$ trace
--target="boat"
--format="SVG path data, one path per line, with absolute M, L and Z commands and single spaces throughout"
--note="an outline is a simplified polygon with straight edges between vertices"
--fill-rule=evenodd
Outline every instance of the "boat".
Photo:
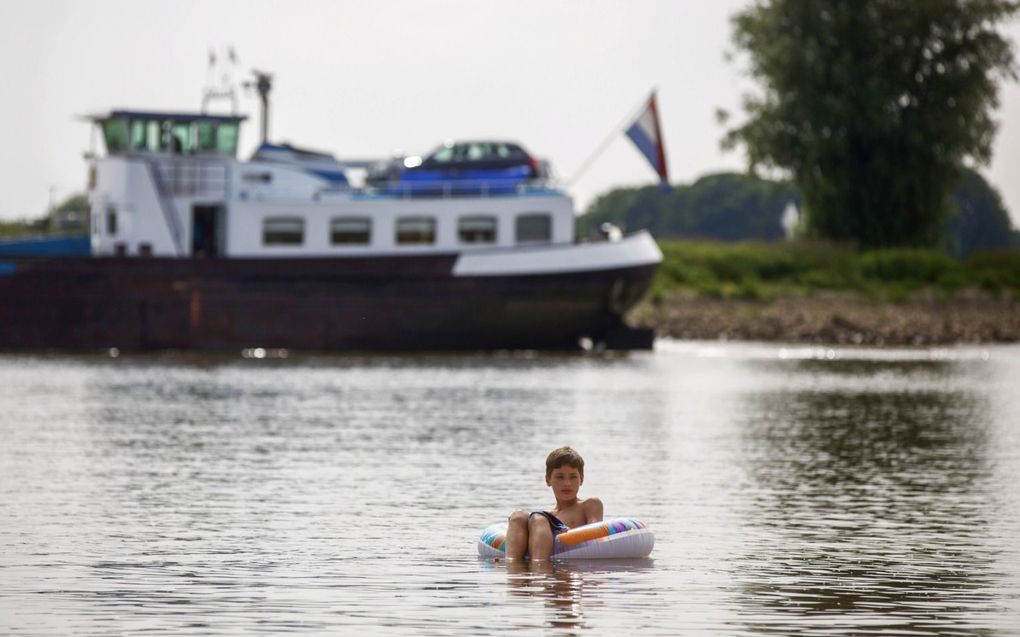
M 663 256 L 646 231 L 602 240 L 577 240 L 572 198 L 547 178 L 490 188 L 488 183 L 435 183 L 425 192 L 391 183 L 379 188 L 352 184 L 352 167 L 329 153 L 265 141 L 249 160 L 238 159 L 237 150 L 244 114 L 116 109 L 87 117 L 103 144 L 86 154 L 91 225 L 87 253 L 62 255 L 0 246 L 0 348 L 12 350 L 230 350 L 256 348 L 347 351 L 643 349 L 652 347 L 652 332 L 627 326 L 623 317 L 646 294 Z

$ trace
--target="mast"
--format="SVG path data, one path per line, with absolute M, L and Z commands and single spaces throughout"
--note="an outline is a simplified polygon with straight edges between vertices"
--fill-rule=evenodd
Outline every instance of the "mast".
M 244 83 L 246 88 L 254 87 L 259 96 L 261 108 L 260 126 L 261 132 L 261 142 L 265 144 L 268 140 L 269 96 L 272 86 L 272 75 L 268 73 L 253 69 L 252 72 L 256 81 Z

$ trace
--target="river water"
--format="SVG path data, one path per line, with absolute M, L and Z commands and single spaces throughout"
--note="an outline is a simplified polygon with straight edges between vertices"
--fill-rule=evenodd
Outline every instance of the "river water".
M 339 633 L 368 628 L 381 634 L 606 633 L 781 635 L 889 634 L 1020 635 L 1020 348 L 838 349 L 665 342 L 653 353 L 612 356 L 503 355 L 398 357 L 3 356 L 0 366 L 0 633 L 16 635 Z M 552 503 L 543 479 L 544 454 L 563 443 L 575 446 L 587 459 L 583 495 L 602 497 L 608 515 L 639 516 L 656 531 L 657 543 L 650 560 L 513 567 L 476 558 L 478 531 L 513 510 Z

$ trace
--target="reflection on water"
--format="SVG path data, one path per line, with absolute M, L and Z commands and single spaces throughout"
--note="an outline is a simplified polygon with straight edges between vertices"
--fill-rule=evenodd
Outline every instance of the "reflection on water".
M 997 613 L 1001 608 L 994 598 L 997 578 L 995 548 L 984 541 L 988 534 L 987 513 L 994 490 L 987 458 L 988 410 L 982 399 L 968 392 L 915 391 L 766 393 L 752 397 L 742 446 L 755 484 L 753 510 L 745 521 L 758 553 L 743 560 L 753 568 L 740 574 L 746 581 L 742 602 L 748 605 L 747 627 L 787 632 L 830 631 L 834 626 L 869 627 L 871 632 L 923 631 L 952 625 L 958 633 L 980 634 L 986 630 L 981 615 Z M 858 363 L 826 371 L 853 375 L 881 370 L 866 370 Z M 912 370 L 898 366 L 897 375 L 910 374 Z
M 481 561 L 486 568 L 505 569 L 508 592 L 512 597 L 542 599 L 547 612 L 545 627 L 555 629 L 561 634 L 575 635 L 590 627 L 584 616 L 588 606 L 600 606 L 590 598 L 597 597 L 600 587 L 617 585 L 621 582 L 614 574 L 631 574 L 651 569 L 655 563 L 650 559 L 535 562 L 527 562 Z
M 1020 608 L 1020 392 L 1020 348 L 909 350 L 828 349 L 666 342 L 654 355 L 578 356 L 300 357 L 276 360 L 193 357 L 0 357 L 0 632 L 22 635 L 121 634 L 329 633 L 368 629 L 389 634 L 478 634 L 498 632 L 705 634 L 1016 634 Z M 477 559 L 474 543 L 481 529 L 515 509 L 549 505 L 542 463 L 549 448 L 573 444 L 586 456 L 585 494 L 602 497 L 608 513 L 645 519 L 657 534 L 654 561 L 508 565 Z

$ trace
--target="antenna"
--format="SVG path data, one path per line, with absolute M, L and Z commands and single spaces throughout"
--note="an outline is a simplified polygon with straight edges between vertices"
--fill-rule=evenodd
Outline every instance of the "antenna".
M 261 129 L 261 142 L 265 144 L 268 140 L 269 96 L 272 86 L 272 74 L 262 71 L 256 69 L 252 69 L 253 80 L 245 81 L 242 86 L 247 90 L 255 89 L 259 96 L 261 107 L 261 115 L 260 119 Z
M 232 46 L 225 46 L 220 56 L 210 47 L 209 52 L 206 86 L 203 92 L 201 111 L 206 114 L 209 102 L 216 100 L 230 99 L 231 105 L 231 114 L 236 114 L 238 109 L 237 83 L 236 78 L 239 66 L 236 54 Z

